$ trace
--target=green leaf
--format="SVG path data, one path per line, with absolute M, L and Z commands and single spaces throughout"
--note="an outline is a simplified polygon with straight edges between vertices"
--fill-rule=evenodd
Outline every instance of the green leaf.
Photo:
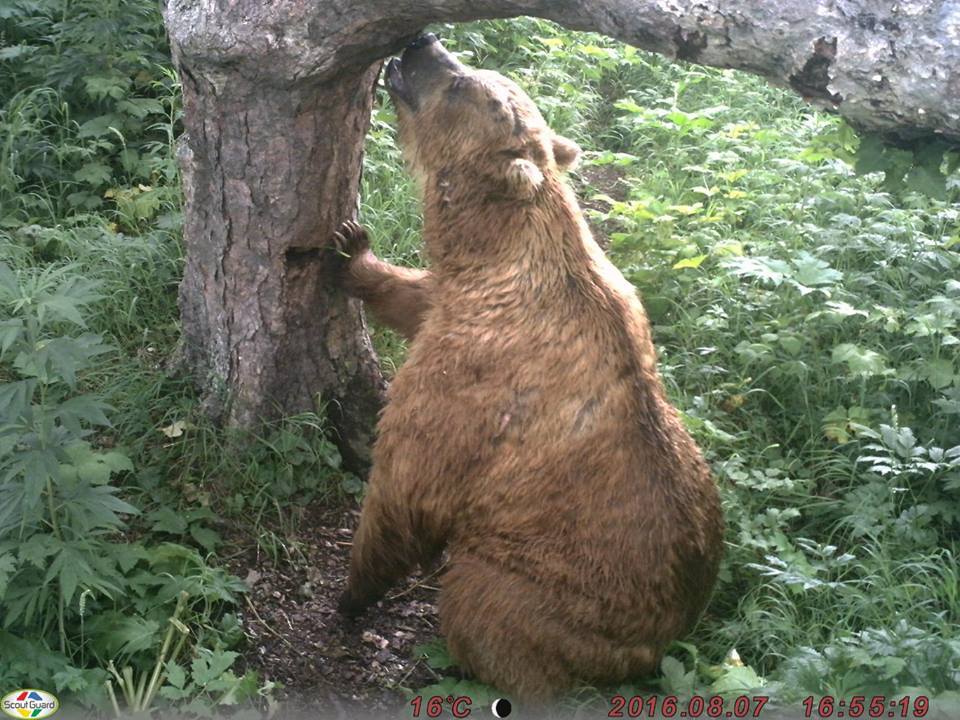
M 109 610 L 94 617 L 89 623 L 91 634 L 94 638 L 100 652 L 108 657 L 114 657 L 119 654 L 129 654 L 155 648 L 160 640 L 160 625 L 158 621 L 113 610 Z
M 750 277 L 769 282 L 776 286 L 781 284 L 785 277 L 791 276 L 794 272 L 788 263 L 762 256 L 750 257 L 731 257 L 723 264 L 736 275 Z
M 342 462 L 342 458 L 339 449 L 332 442 L 324 441 L 320 446 L 318 451 L 324 463 L 330 467 L 336 469 L 340 469 Z
M 136 515 L 140 512 L 136 507 L 116 496 L 120 489 L 112 486 L 101 486 L 92 488 L 91 493 L 99 499 L 99 504 L 104 512 L 109 512 L 113 514 Z M 113 517 L 102 517 L 101 526 L 106 527 L 115 527 L 118 521 Z
M 855 316 L 868 317 L 869 313 L 863 310 L 858 309 L 846 302 L 842 301 L 829 301 L 825 303 L 829 313 L 841 317 L 850 317 Z
M 25 44 L 19 44 L 8 47 L 0 48 L 0 61 L 11 60 L 22 57 L 28 56 L 39 50 L 39 47 Z
M 91 567 L 79 553 L 68 547 L 63 547 L 50 565 L 45 576 L 45 583 L 56 578 L 59 584 L 61 596 L 64 603 L 69 604 L 73 597 L 81 577 L 95 576 Z
M 698 268 L 708 256 L 706 253 L 692 257 L 683 259 L 673 264 L 672 268 L 675 269 L 694 268 Z
M 23 321 L 17 318 L 0 321 L 0 356 L 1 358 L 20 337 L 23 329 Z
M 30 405 L 37 382 L 35 379 L 27 379 L 10 383 L 0 384 L 0 417 L 6 418 L 8 422 L 20 417 Z
M 802 251 L 791 262 L 795 269 L 792 276 L 795 281 L 805 286 L 812 287 L 835 284 L 844 278 L 842 273 L 829 267 L 829 264 L 817 258 L 808 252 Z
M 784 350 L 792 357 L 797 357 L 801 352 L 805 344 L 796 336 L 790 335 L 782 336 L 778 336 L 777 341 Z
M 0 601 L 5 594 L 10 579 L 13 575 L 16 569 L 17 565 L 13 555 L 9 553 L 0 554 Z
M 160 101 L 153 98 L 135 98 L 122 100 L 117 103 L 117 108 L 122 111 L 138 119 L 143 119 L 150 114 L 161 114 L 165 111 Z
M 472 701 L 472 708 L 481 708 L 491 705 L 494 700 L 502 696 L 501 692 L 492 687 L 473 680 L 464 680 L 447 676 L 438 682 L 418 690 L 417 694 L 425 698 L 434 696 L 445 697 L 449 696 L 458 697 L 469 697 Z
M 15 297 L 20 294 L 20 284 L 17 275 L 7 264 L 0 262 L 0 296 Z
M 146 518 L 152 522 L 151 529 L 155 532 L 162 532 L 177 535 L 183 535 L 187 530 L 187 522 L 182 516 L 173 509 L 167 506 L 165 506 L 148 514 Z
M 673 694 L 687 694 L 691 693 L 695 684 L 695 679 L 696 671 L 694 670 L 687 672 L 683 663 L 672 656 L 666 655 L 661 662 L 661 670 L 664 676 L 661 681 L 662 686 L 664 691 Z
M 67 201 L 72 208 L 82 208 L 88 210 L 92 210 L 102 206 L 103 202 L 99 195 L 86 191 L 80 191 L 67 194 Z
M 345 473 L 340 480 L 340 487 L 344 492 L 354 496 L 358 496 L 362 494 L 364 489 L 364 482 L 358 477 L 350 473 Z
M 149 177 L 149 166 L 141 157 L 139 152 L 132 148 L 126 148 L 119 154 L 119 158 L 124 171 L 129 174 L 134 175 L 140 175 L 145 177 Z
M 84 165 L 73 174 L 76 181 L 87 183 L 95 187 L 101 186 L 107 183 L 112 177 L 111 171 L 109 167 L 99 162 L 91 162 Z
M 84 78 L 84 82 L 86 91 L 89 96 L 96 100 L 104 99 L 109 97 L 117 100 L 122 99 L 126 94 L 131 81 L 127 78 L 118 76 L 89 76 Z
M 711 684 L 711 691 L 717 694 L 746 694 L 753 690 L 764 686 L 765 682 L 750 666 L 729 667 L 716 681 Z
M 230 668 L 240 654 L 230 651 L 211 651 L 201 649 L 198 657 L 194 659 L 191 665 L 191 673 L 193 681 L 198 685 L 205 686 L 218 678 Z
M 37 303 L 40 305 L 53 316 L 70 322 L 82 328 L 87 326 L 79 309 L 81 304 L 71 297 L 62 295 L 53 295 L 45 298 Z
M 189 533 L 197 543 L 209 552 L 213 552 L 220 543 L 220 537 L 218 533 L 211 529 L 202 526 L 198 524 L 191 524 L 189 528 Z
M 166 674 L 166 682 L 178 689 L 183 689 L 187 679 L 185 669 L 180 665 L 172 661 L 168 661 L 165 666 Z
M 24 497 L 25 493 L 22 485 L 6 482 L 0 482 L 0 538 L 24 521 Z M 19 467 L 14 472 L 19 472 Z
M 66 424 L 73 425 L 75 431 L 79 431 L 79 419 L 91 424 L 109 427 L 111 424 L 104 411 L 112 410 L 111 406 L 100 400 L 95 394 L 76 395 L 63 402 L 57 407 L 55 412 L 57 417 Z M 132 463 L 130 468 L 125 467 L 120 469 L 132 470 Z
M 123 120 L 121 116 L 112 113 L 105 115 L 99 116 L 87 121 L 80 125 L 78 133 L 78 137 L 82 138 L 99 137 L 114 134 L 114 129 L 122 126 Z
M 882 659 L 881 664 L 882 668 L 881 675 L 882 679 L 888 679 L 897 676 L 906 667 L 907 662 L 904 658 L 889 656 Z
M 64 510 L 76 531 L 86 534 L 98 529 L 113 531 L 118 530 L 124 525 L 119 515 L 133 515 L 139 513 L 135 507 L 117 497 L 118 488 L 108 485 L 95 485 L 85 481 L 72 483 L 71 489 L 65 498 Z
M 647 109 L 630 100 L 623 99 L 618 101 L 614 105 L 614 107 L 632 114 L 645 114 Z
M 76 471 L 80 479 L 96 485 L 102 485 L 107 483 L 113 473 L 133 470 L 132 463 L 128 457 L 121 452 L 117 451 L 102 452 L 93 450 L 87 443 L 76 443 L 67 448 L 67 453 L 71 460 L 72 466 Z
M 917 374 L 927 381 L 932 387 L 939 390 L 950 386 L 954 381 L 956 377 L 953 362 L 946 358 L 924 361 L 917 369 Z
M 160 696 L 172 702 L 175 702 L 189 697 L 195 693 L 195 687 L 191 684 L 184 688 L 178 688 L 172 685 L 164 685 L 159 691 Z M 209 712 L 207 714 L 209 717 Z
M 133 214 L 136 219 L 145 220 L 152 218 L 161 206 L 163 198 L 160 192 L 153 190 L 148 190 L 137 195 L 133 202 Z
M 139 561 L 149 559 L 149 553 L 138 543 L 123 543 L 111 544 L 110 553 L 120 569 L 124 573 L 129 573 L 136 565 Z
M 56 673 L 53 677 L 57 692 L 68 690 L 73 693 L 80 692 L 87 688 L 88 682 L 85 671 L 83 669 L 71 666 L 64 670 Z
M 58 480 L 60 472 L 60 466 L 54 453 L 44 450 L 28 450 L 21 454 L 22 459 L 20 469 L 24 483 L 24 503 L 27 509 L 35 507 L 39 501 L 48 480 Z
M 47 568 L 47 558 L 62 549 L 62 543 L 52 535 L 41 533 L 35 533 L 20 545 L 18 552 L 20 563 L 29 563 L 41 570 Z
M 832 354 L 832 361 L 836 363 L 845 363 L 852 373 L 866 376 L 887 374 L 891 372 L 887 366 L 885 358 L 879 354 L 871 350 L 863 348 L 851 343 L 843 343 L 834 348 Z
M 87 334 L 77 337 L 59 337 L 40 343 L 32 354 L 22 353 L 15 358 L 14 364 L 24 375 L 36 377 L 45 382 L 52 382 L 58 378 L 73 388 L 76 384 L 76 373 L 89 365 L 88 361 L 95 356 L 111 351 L 112 347 L 102 343 L 100 336 Z
M 414 656 L 426 659 L 427 663 L 431 668 L 438 669 L 443 669 L 457 666 L 455 662 L 450 655 L 445 642 L 442 638 L 435 638 L 428 642 L 414 647 L 413 652 Z

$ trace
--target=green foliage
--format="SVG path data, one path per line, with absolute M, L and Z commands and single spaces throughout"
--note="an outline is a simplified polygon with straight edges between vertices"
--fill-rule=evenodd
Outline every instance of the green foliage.
M 106 670 L 114 674 L 131 710 L 148 708 L 164 674 L 157 670 L 147 684 L 149 664 L 162 644 L 161 656 L 168 652 L 175 625 L 182 637 L 171 657 L 171 663 L 193 632 L 179 617 L 188 610 L 187 622 L 214 623 L 222 608 L 235 604 L 244 587 L 238 580 L 206 564 L 195 550 L 180 545 L 131 542 L 123 538 L 127 520 L 139 513 L 110 481 L 135 470 L 127 452 L 103 447 L 104 432 L 110 431 L 109 405 L 86 387 L 92 365 L 113 350 L 97 335 L 85 331 L 91 306 L 98 301 L 97 283 L 78 277 L 76 265 L 16 270 L 0 262 L 0 302 L 4 319 L 0 323 L 0 483 L 0 605 L 4 646 L 12 650 L 0 659 L 0 680 L 5 687 L 32 686 L 54 687 L 82 705 L 106 705 Z M 217 703 L 260 689 L 254 674 L 237 677 L 219 662 L 215 688 L 225 690 Z M 189 512 L 183 521 L 199 545 L 213 546 L 212 532 L 192 523 L 210 514 Z M 212 693 L 210 671 L 190 689 L 192 702 L 199 702 Z M 233 636 L 228 625 L 192 639 L 220 644 Z M 162 517 L 154 520 L 154 532 L 165 530 Z M 114 668 L 114 662 L 124 662 L 123 678 Z M 133 683 L 134 672 L 141 672 L 142 682 Z
M 490 706 L 501 694 L 495 688 L 477 681 L 451 676 L 438 678 L 437 682 L 415 690 L 405 689 L 408 698 L 421 697 L 425 702 L 434 697 L 445 698 L 458 698 L 465 697 L 470 699 L 472 709 L 482 709 Z M 414 656 L 424 660 L 431 669 L 447 669 L 455 667 L 443 640 L 437 637 L 428 643 L 416 646 L 413 651 Z M 452 717 L 449 705 L 442 707 L 441 717 Z
M 84 329 L 83 308 L 96 299 L 95 284 L 70 276 L 71 266 L 19 274 L 0 263 L 0 303 L 9 314 L 3 325 L 0 360 L 7 380 L 0 389 L 0 474 L 0 557 L 6 557 L 4 580 L 5 628 L 38 626 L 57 627 L 60 649 L 66 649 L 65 609 L 72 605 L 78 586 L 109 596 L 118 592 L 120 570 L 102 536 L 121 530 L 122 516 L 135 514 L 138 510 L 119 498 L 109 482 L 112 474 L 131 470 L 130 459 L 120 451 L 99 452 L 87 440 L 93 427 L 109 425 L 105 404 L 93 395 L 77 393 L 78 376 L 97 357 L 111 350 L 97 334 L 69 334 L 68 328 Z
M 0 687 L 50 687 L 68 704 L 133 712 L 172 704 L 166 667 L 209 656 L 218 660 L 181 683 L 176 704 L 187 714 L 209 716 L 215 706 L 256 699 L 271 689 L 252 674 L 232 670 L 242 631 L 233 613 L 244 585 L 200 555 L 218 548 L 220 518 L 194 495 L 158 500 L 157 485 L 174 448 L 163 448 L 160 422 L 184 397 L 182 387 L 165 379 L 159 364 L 178 337 L 175 292 L 181 270 L 179 180 L 173 149 L 179 121 L 179 85 L 171 68 L 157 5 L 130 0 L 19 0 L 0 9 L 0 254 L 7 262 L 0 265 L 0 620 Z
M 904 146 L 890 143 L 881 133 L 866 133 L 861 136 L 855 159 L 855 166 L 858 173 L 884 172 L 884 186 L 889 192 L 914 191 L 942 201 L 948 198 L 947 180 L 950 174 L 960 166 L 960 156 L 952 146 L 944 141 L 924 139 Z
M 578 141 L 587 153 L 574 182 L 609 256 L 641 292 L 654 328 L 667 389 L 710 459 L 723 492 L 728 525 L 727 552 L 714 600 L 693 636 L 671 648 L 656 679 L 623 690 L 632 694 L 764 694 L 784 706 L 807 694 L 924 693 L 950 701 L 960 690 L 960 573 L 957 569 L 960 478 L 960 214 L 957 152 L 935 144 L 896 147 L 864 135 L 748 75 L 676 64 L 607 40 L 528 19 L 445 27 L 440 32 L 465 61 L 505 72 L 530 91 L 554 128 Z M 180 100 L 156 4 L 135 0 L 15 0 L 0 7 L 0 519 L 0 687 L 49 686 L 73 704 L 120 710 L 171 708 L 200 717 L 239 703 L 269 704 L 270 685 L 236 668 L 243 633 L 236 606 L 244 586 L 216 564 L 240 525 L 272 559 L 296 557 L 296 524 L 307 505 L 363 494 L 362 482 L 343 470 L 321 413 L 287 418 L 255 435 L 226 433 L 207 423 L 190 386 L 163 371 L 179 336 L 175 293 L 181 270 L 179 185 L 173 145 L 179 132 Z M 419 203 L 395 142 L 393 110 L 383 101 L 375 111 L 365 160 L 361 212 L 382 257 L 404 265 L 421 266 Z M 496 691 L 452 675 L 417 693 L 494 699 Z M 388 368 L 404 361 L 403 340 L 378 328 L 374 338 Z M 433 669 L 450 673 L 452 661 L 441 642 L 422 649 Z M 601 701 L 609 691 L 587 688 L 569 700 L 572 705 Z
M 0 78 L 0 98 L 9 98 L 0 110 L 0 227 L 15 227 L 24 220 L 54 221 L 66 212 L 99 210 L 128 231 L 140 230 L 151 220 L 169 214 L 177 199 L 177 166 L 169 149 L 180 110 L 176 78 L 170 69 L 165 39 L 156 6 L 136 0 L 23 0 L 7 4 L 0 12 L 0 34 L 6 47 L 0 57 L 5 72 Z
M 455 666 L 455 662 L 450 655 L 445 642 L 442 638 L 436 638 L 424 644 L 416 646 L 413 650 L 413 655 L 426 661 L 428 666 L 434 669 L 447 669 Z

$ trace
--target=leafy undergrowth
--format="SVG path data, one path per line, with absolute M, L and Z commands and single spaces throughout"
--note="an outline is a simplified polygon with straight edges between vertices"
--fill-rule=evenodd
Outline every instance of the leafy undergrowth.
M 910 173 L 892 195 L 881 174 L 856 175 L 851 164 L 877 170 L 846 126 L 750 76 L 675 64 L 595 36 L 572 33 L 528 19 L 440 29 L 466 61 L 509 73 L 535 97 L 552 127 L 581 143 L 586 159 L 573 180 L 612 259 L 641 292 L 652 322 L 668 391 L 715 468 L 728 520 L 727 553 L 713 602 L 695 632 L 669 651 L 659 676 L 626 688 L 583 688 L 566 701 L 572 713 L 602 708 L 611 695 L 761 694 L 793 709 L 807 695 L 923 695 L 955 703 L 960 685 L 960 577 L 957 562 L 960 515 L 960 210 L 956 172 L 943 182 L 946 201 L 910 192 Z M 276 687 L 244 661 L 246 585 L 224 569 L 251 548 L 273 568 L 297 567 L 301 508 L 310 501 L 332 507 L 363 490 L 360 481 L 341 470 L 321 413 L 289 418 L 257 435 L 232 436 L 208 425 L 190 386 L 166 369 L 176 355 L 181 216 L 174 144 L 179 128 L 179 94 L 155 5 L 138 0 L 16 0 L 0 9 L 0 258 L 0 688 L 41 687 L 56 691 L 69 704 L 106 709 L 167 708 L 200 715 L 227 708 L 268 708 Z M 392 109 L 380 102 L 369 138 L 361 213 L 384 257 L 399 264 L 421 265 L 418 202 L 394 141 Z M 460 678 L 438 644 L 424 649 L 438 684 L 407 689 L 418 696 L 467 694 L 486 704 L 497 692 Z M 388 370 L 402 362 L 405 349 L 398 337 L 378 328 L 375 338 Z

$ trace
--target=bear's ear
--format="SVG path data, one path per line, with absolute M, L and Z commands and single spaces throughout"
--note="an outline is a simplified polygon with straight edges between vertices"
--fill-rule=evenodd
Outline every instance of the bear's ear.
M 544 177 L 540 169 L 531 161 L 524 158 L 516 158 L 509 163 L 506 173 L 506 180 L 512 194 L 522 198 L 532 198 L 543 181 Z
M 552 143 L 553 154 L 557 167 L 561 170 L 569 170 L 574 168 L 578 162 L 580 157 L 581 151 L 580 147 L 574 142 L 562 136 L 554 135 Z

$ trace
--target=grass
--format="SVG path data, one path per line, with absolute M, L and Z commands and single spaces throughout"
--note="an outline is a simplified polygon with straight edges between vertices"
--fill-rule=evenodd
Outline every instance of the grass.
M 880 174 L 857 175 L 851 166 L 859 140 L 845 125 L 752 76 L 667 62 L 597 36 L 572 33 L 547 23 L 523 19 L 438 28 L 442 37 L 469 63 L 506 72 L 529 91 L 555 129 L 582 144 L 586 161 L 572 178 L 612 259 L 641 292 L 652 321 L 667 389 L 711 462 L 724 494 L 728 549 L 713 603 L 694 633 L 670 652 L 660 677 L 622 692 L 760 692 L 787 706 L 807 695 L 925 694 L 947 703 L 960 689 L 960 531 L 960 282 L 960 177 L 947 178 L 948 202 L 905 191 L 889 192 Z M 233 610 L 242 587 L 220 569 L 226 550 L 223 521 L 242 518 L 247 540 L 284 562 L 303 502 L 337 503 L 360 486 L 341 469 L 321 415 L 291 417 L 255 436 L 233 436 L 207 424 L 192 388 L 164 370 L 179 338 L 176 292 L 182 260 L 178 175 L 172 147 L 179 128 L 179 94 L 154 6 L 138 1 L 40 0 L 0 13 L 5 74 L 0 77 L 0 253 L 17 283 L 4 300 L 0 334 L 26 315 L 15 299 L 52 269 L 63 273 L 49 289 L 68 298 L 44 329 L 45 341 L 96 334 L 112 349 L 80 363 L 75 384 L 55 372 L 35 401 L 52 414 L 83 395 L 105 404 L 106 425 L 88 408 L 70 442 L 74 452 L 85 443 L 95 466 L 115 464 L 90 487 L 110 487 L 137 511 L 126 524 L 103 521 L 91 551 L 114 563 L 75 584 L 62 570 L 44 579 L 25 544 L 40 552 L 75 520 L 64 513 L 67 484 L 44 485 L 37 492 L 53 508 L 24 514 L 17 529 L 0 530 L 0 608 L 4 608 L 3 639 L 19 650 L 0 659 L 0 686 L 49 686 L 76 704 L 107 706 L 108 664 L 131 666 L 135 679 L 153 671 L 181 589 L 191 598 L 177 617 L 192 633 L 154 700 L 199 712 L 226 699 L 257 703 L 267 690 L 253 674 L 232 674 L 240 639 Z M 421 265 L 419 205 L 395 143 L 392 109 L 381 101 L 368 140 L 360 213 L 381 256 L 400 265 Z M 405 347 L 398 337 L 378 327 L 374 337 L 388 372 L 403 362 Z M 9 348 L 0 357 L 0 393 L 28 376 Z M 437 687 L 484 697 L 492 691 L 448 677 Z M 609 691 L 587 688 L 570 699 L 571 706 L 590 705 Z M 70 278 L 98 283 L 88 301 L 69 288 Z M 38 603 L 29 620 L 10 611 L 34 596 Z M 29 435 L 18 416 L 0 439 Z M 430 662 L 447 665 L 435 645 Z M 163 572 L 166 584 L 144 591 Z

